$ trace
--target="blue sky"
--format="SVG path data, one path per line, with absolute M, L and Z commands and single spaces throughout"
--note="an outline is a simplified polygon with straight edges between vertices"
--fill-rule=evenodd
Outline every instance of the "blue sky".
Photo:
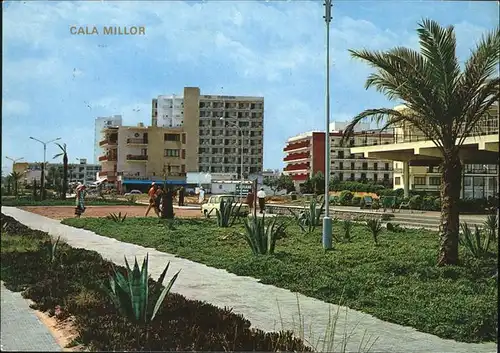
M 209 1 L 104 1 L 60 2 L 32 1 L 3 3 L 2 167 L 4 172 L 10 171 L 11 163 L 5 156 L 33 161 L 43 160 L 42 146 L 27 137 L 33 136 L 46 141 L 60 136 L 68 146 L 70 161 L 75 162 L 77 157 L 92 160 L 94 117 L 122 113 L 125 124 L 150 123 L 151 99 L 162 94 L 181 94 L 184 86 L 198 86 L 204 94 L 256 95 L 265 97 L 264 168 L 282 168 L 282 147 L 288 137 L 306 131 L 323 128 L 325 107 L 325 28 L 322 1 Z M 457 33 L 459 58 L 465 59 L 481 34 L 494 28 L 498 22 L 498 4 L 494 2 L 383 1 L 335 1 L 331 26 L 331 57 L 332 121 L 346 121 L 364 109 L 394 105 L 374 90 L 364 91 L 364 82 L 370 70 L 366 65 L 349 57 L 346 49 L 387 49 L 398 45 L 419 48 L 415 30 L 420 19 L 431 18 L 445 25 L 454 25 Z M 111 26 L 142 25 L 146 27 L 146 36 L 86 36 L 69 34 L 70 25 Z M 50 158 L 57 153 L 57 146 L 51 145 L 47 154 Z

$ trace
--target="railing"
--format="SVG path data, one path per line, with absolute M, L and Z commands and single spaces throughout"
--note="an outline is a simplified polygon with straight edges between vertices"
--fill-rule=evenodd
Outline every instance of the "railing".
M 130 154 L 125 157 L 127 158 L 125 159 L 130 160 L 147 161 L 148 160 L 148 156 L 146 155 L 132 155 Z
M 122 176 L 123 181 L 124 180 L 152 180 L 160 182 L 164 181 L 164 177 L 162 176 L 140 176 L 127 174 Z M 187 173 L 177 172 L 172 172 L 165 178 L 173 177 L 185 177 Z
M 126 141 L 127 144 L 148 144 L 148 140 L 147 139 L 139 138 L 128 138 Z
M 293 150 L 310 146 L 309 140 L 304 142 L 294 143 L 290 144 L 283 149 L 284 151 L 288 151 Z
M 377 168 L 369 167 L 365 168 L 361 167 L 357 167 L 353 168 L 348 166 L 343 166 L 342 168 L 338 167 L 333 167 L 333 169 L 343 171 L 376 171 L 385 172 L 383 171 L 389 172 L 393 171 L 393 168 L 387 168 L 389 169 L 383 168 Z
M 290 154 L 284 158 L 284 161 L 290 161 L 300 159 L 309 158 L 309 153 L 307 152 L 303 153 Z
M 287 166 L 283 169 L 286 171 L 302 170 L 306 170 L 309 169 L 309 164 L 307 163 L 300 163 L 302 164 L 290 165 Z
M 100 140 L 99 145 L 102 146 L 107 144 L 110 145 L 116 145 L 117 143 L 117 141 L 116 140 L 112 140 L 106 139 L 101 141 Z

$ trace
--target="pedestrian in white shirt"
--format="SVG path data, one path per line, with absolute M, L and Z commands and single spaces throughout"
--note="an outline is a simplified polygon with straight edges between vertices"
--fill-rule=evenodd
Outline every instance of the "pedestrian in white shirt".
M 265 209 L 265 199 L 266 195 L 263 188 L 260 188 L 260 189 L 257 194 L 257 198 L 258 198 L 260 212 L 258 213 L 263 213 Z
M 204 191 L 203 187 L 200 187 L 199 192 L 199 202 L 200 204 L 204 202 L 205 191 Z

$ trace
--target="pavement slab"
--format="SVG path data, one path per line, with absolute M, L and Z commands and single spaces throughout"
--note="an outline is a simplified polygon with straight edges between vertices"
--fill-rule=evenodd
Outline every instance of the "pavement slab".
M 0 351 L 18 351 L 59 352 L 63 350 L 58 344 L 48 329 L 40 320 L 36 315 L 34 310 L 29 307 L 30 302 L 22 297 L 21 293 L 7 290 L 2 281 L 1 286 L 1 328 Z
M 267 331 L 286 329 L 298 333 L 299 312 L 297 303 L 299 299 L 301 316 L 305 326 L 303 333 L 307 342 L 318 342 L 321 349 L 331 317 L 330 313 L 339 313 L 335 335 L 335 345 L 328 351 L 337 351 L 341 349 L 337 344 L 342 342 L 342 337 L 346 332 L 351 334 L 346 344 L 346 351 L 359 351 L 360 343 L 368 338 L 376 340 L 370 352 L 419 352 L 488 353 L 497 351 L 497 343 L 488 343 L 480 344 L 457 342 L 420 332 L 413 328 L 382 321 L 370 315 L 341 306 L 334 305 L 280 288 L 259 283 L 258 279 L 234 275 L 224 270 L 212 268 L 205 265 L 160 252 L 154 249 L 126 243 L 110 238 L 98 235 L 90 231 L 63 225 L 58 221 L 12 207 L 2 207 L 2 212 L 16 219 L 31 228 L 44 231 L 56 237 L 61 236 L 70 246 L 97 251 L 105 258 L 119 265 L 124 265 L 124 255 L 130 260 L 135 256 L 141 258 L 149 252 L 149 263 L 151 276 L 155 279 L 159 276 L 167 262 L 170 261 L 170 276 L 177 271 L 182 270 L 172 290 L 190 299 L 205 301 L 219 307 L 233 307 L 233 312 L 244 315 L 257 328 Z

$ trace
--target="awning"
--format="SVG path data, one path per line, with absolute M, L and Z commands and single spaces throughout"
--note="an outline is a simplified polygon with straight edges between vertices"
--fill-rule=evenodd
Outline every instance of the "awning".
M 154 182 L 159 185 L 161 185 L 166 181 L 152 180 L 143 180 L 125 179 L 127 180 L 122 180 L 122 184 L 132 184 L 143 185 L 147 184 L 150 185 Z M 182 180 L 167 180 L 166 183 L 172 185 L 186 185 L 186 182 Z

